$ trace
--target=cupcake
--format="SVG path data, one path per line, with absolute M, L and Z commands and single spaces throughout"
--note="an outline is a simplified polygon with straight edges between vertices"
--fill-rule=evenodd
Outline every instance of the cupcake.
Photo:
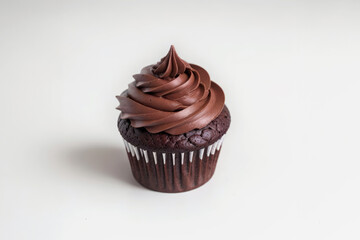
M 168 54 L 157 63 L 143 68 L 140 73 L 133 76 L 135 80 L 128 85 L 128 89 L 116 96 L 120 103 L 117 109 L 121 111 L 118 121 L 118 128 L 124 142 L 134 178 L 144 187 L 161 192 L 183 192 L 199 187 L 208 181 L 214 173 L 224 137 L 230 125 L 231 120 L 229 110 L 224 104 L 225 98 L 223 91 L 215 82 L 211 81 L 208 72 L 198 65 L 187 63 L 178 56 L 172 45 Z

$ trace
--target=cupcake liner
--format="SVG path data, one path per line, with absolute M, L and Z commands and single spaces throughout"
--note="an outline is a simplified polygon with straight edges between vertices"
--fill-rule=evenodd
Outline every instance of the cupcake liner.
M 208 181 L 214 173 L 225 134 L 221 138 L 214 143 L 198 150 L 193 151 L 175 152 L 170 152 L 152 151 L 140 148 L 139 146 L 135 146 L 128 142 L 124 138 L 124 142 L 134 178 L 142 185 L 147 188 L 157 191 L 164 192 L 181 192 L 190 190 L 199 187 Z

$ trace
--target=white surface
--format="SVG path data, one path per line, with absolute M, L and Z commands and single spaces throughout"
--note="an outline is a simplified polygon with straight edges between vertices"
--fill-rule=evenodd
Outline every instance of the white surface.
M 188 1 L 167 2 L 149 1 L 2 1 L 0 3 L 0 145 L 0 240 L 115 239 L 252 239 L 359 239 L 360 213 L 359 201 L 360 169 L 360 130 L 359 126 L 360 82 L 360 5 L 358 1 L 202 1 L 195 3 Z M 166 54 L 170 45 L 174 43 L 180 56 L 186 60 L 203 66 L 226 93 L 226 102 L 232 112 L 232 126 L 224 144 L 216 173 L 210 182 L 197 190 L 179 194 L 166 194 L 150 191 L 141 187 L 133 180 L 125 154 L 125 149 L 116 127 L 117 116 L 115 96 L 122 91 L 143 66 L 154 63 Z

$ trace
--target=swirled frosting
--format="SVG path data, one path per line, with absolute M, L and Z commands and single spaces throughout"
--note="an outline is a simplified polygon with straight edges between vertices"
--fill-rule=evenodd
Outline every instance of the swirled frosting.
M 204 127 L 217 117 L 221 112 L 224 106 L 225 97 L 221 88 L 215 83 L 211 81 L 208 73 L 202 68 L 194 64 L 190 64 L 181 59 L 177 54 L 172 45 L 167 55 L 156 64 L 147 66 L 142 69 L 140 73 L 133 76 L 135 80 L 128 85 L 128 89 L 119 96 L 116 96 L 120 103 L 118 109 L 121 111 L 120 118 L 130 120 L 133 127 L 137 128 L 144 127 L 151 133 L 165 132 L 172 135 L 176 135 L 185 133 L 194 129 L 199 129 Z

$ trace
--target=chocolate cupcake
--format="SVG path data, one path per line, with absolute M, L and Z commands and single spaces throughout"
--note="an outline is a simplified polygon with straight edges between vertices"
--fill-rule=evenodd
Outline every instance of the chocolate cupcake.
M 173 46 L 170 47 L 169 53 L 156 64 L 143 68 L 140 73 L 133 76 L 135 80 L 129 86 L 127 90 L 117 97 L 120 103 L 118 108 L 121 112 L 118 121 L 118 128 L 123 138 L 134 178 L 142 185 L 150 189 L 163 192 L 183 192 L 199 187 L 208 181 L 214 173 L 224 137 L 230 125 L 231 120 L 229 110 L 224 104 L 225 98 L 222 89 L 215 83 L 211 81 L 207 72 L 199 66 L 187 63 L 178 56 Z

